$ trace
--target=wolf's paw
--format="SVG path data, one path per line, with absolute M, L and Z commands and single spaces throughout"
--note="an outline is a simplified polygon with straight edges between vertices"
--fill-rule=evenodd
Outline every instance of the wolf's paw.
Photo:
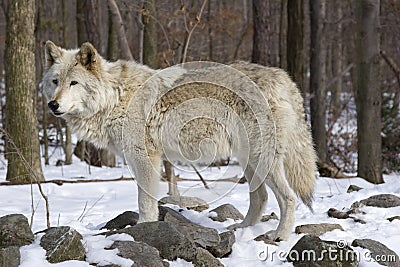
M 284 233 L 277 230 L 270 230 L 272 231 L 268 231 L 266 234 L 270 239 L 277 242 L 287 240 L 289 238 L 290 234 L 291 233 Z
M 139 215 L 139 219 L 137 223 L 140 224 L 138 223 L 142 223 L 149 222 L 158 221 L 158 214 L 156 218 L 154 215 L 149 217 L 149 216 L 147 217 Z

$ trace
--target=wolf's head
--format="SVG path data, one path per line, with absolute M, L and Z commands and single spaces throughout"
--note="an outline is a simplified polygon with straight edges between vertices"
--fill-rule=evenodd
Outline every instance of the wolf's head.
M 72 50 L 66 50 L 56 46 L 53 42 L 47 41 L 45 45 L 45 71 L 43 79 L 43 91 L 48 101 L 48 105 L 53 114 L 57 116 L 71 115 L 86 116 L 91 116 L 104 108 L 103 106 L 109 101 L 104 84 L 103 73 L 103 60 L 91 43 L 83 43 L 80 49 Z

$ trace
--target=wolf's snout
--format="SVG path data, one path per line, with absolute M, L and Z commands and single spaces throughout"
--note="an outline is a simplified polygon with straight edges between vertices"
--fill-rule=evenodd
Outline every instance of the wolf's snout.
M 53 100 L 49 102 L 48 105 L 48 106 L 52 112 L 57 112 L 58 107 L 59 109 L 59 103 L 55 100 Z

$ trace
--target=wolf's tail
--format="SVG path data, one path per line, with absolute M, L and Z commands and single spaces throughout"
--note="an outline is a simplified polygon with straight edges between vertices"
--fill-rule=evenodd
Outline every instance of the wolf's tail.
M 313 146 L 311 134 L 308 126 L 305 120 L 303 119 L 298 122 L 297 128 L 288 133 L 288 150 L 285 155 L 284 164 L 287 179 L 290 186 L 303 202 L 305 204 L 312 210 L 312 206 L 314 187 L 316 178 L 315 174 L 317 169 L 316 163 L 317 157 Z

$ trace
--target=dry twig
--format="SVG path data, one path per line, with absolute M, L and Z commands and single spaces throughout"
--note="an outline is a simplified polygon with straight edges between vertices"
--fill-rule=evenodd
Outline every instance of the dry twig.
M 201 19 L 207 0 L 204 0 L 200 9 L 200 10 L 195 19 L 195 23 L 189 32 L 187 26 L 186 29 L 188 32 L 188 33 L 185 44 L 184 45 L 182 60 L 182 63 L 185 63 L 187 55 L 187 53 L 191 37 L 195 29 L 198 25 L 200 23 Z M 186 16 L 183 17 L 186 19 Z M 185 21 L 185 25 L 187 25 L 186 23 Z
M 6 137 L 7 141 L 12 147 L 14 149 L 21 159 L 26 169 L 30 171 L 31 175 L 30 177 L 33 177 L 38 186 L 39 191 L 41 195 L 45 202 L 46 213 L 46 217 L 47 227 L 50 228 L 50 221 L 49 206 L 49 202 L 48 198 L 44 193 L 39 179 L 37 176 L 36 172 L 35 172 L 22 154 L 20 150 L 16 145 L 9 134 L 2 128 L 0 128 L 0 133 L 1 133 Z M 33 217 L 35 213 L 35 210 L 33 206 L 33 194 L 32 197 L 32 209 L 31 222 L 33 222 Z M 31 185 L 33 182 L 31 178 L 31 180 Z M 31 226 L 32 228 L 32 223 Z

